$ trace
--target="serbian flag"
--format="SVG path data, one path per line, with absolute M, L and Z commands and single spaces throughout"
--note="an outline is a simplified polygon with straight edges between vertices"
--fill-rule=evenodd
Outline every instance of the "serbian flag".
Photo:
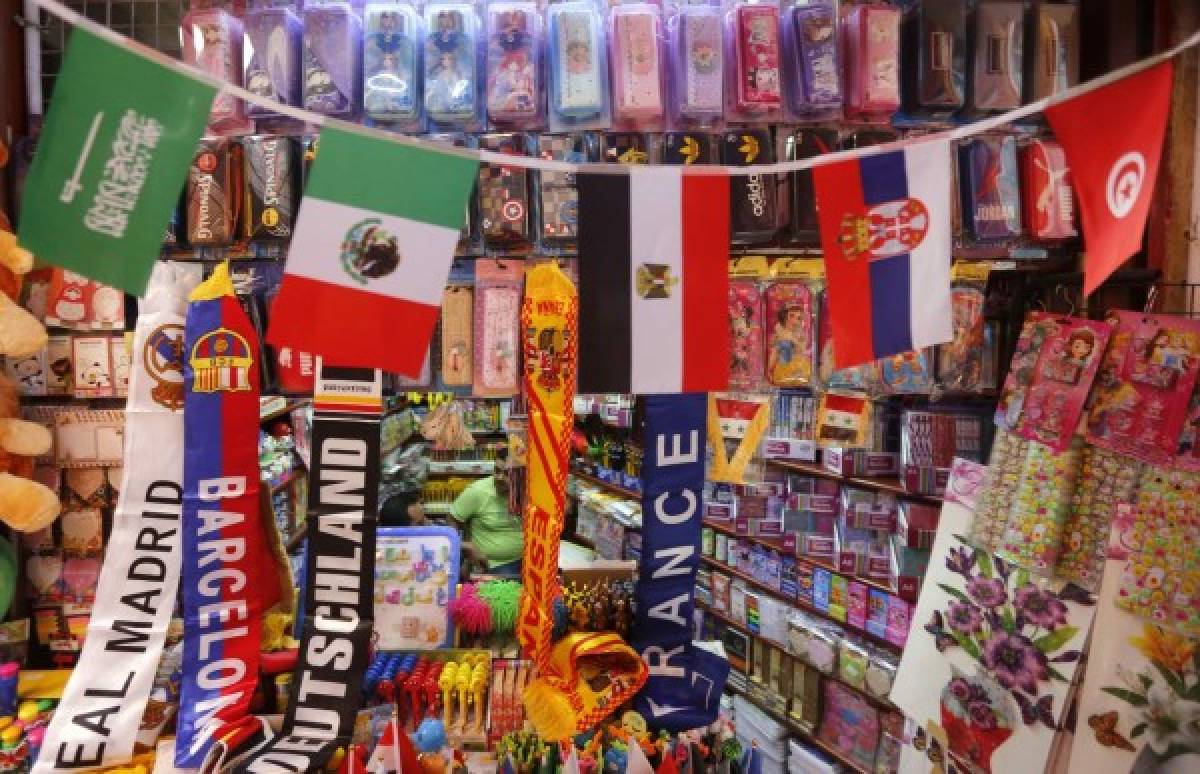
M 580 305 L 578 390 L 582 393 L 618 392 L 644 394 L 694 392 L 724 389 L 729 384 L 730 336 L 725 310 L 728 288 L 729 178 L 686 171 L 679 167 L 630 167 L 628 174 L 579 175 L 579 225 L 578 229 Z
M 952 339 L 950 276 L 952 256 L 952 156 L 947 140 L 912 145 L 904 149 L 816 167 L 813 172 L 827 280 L 829 317 L 838 369 L 945 342 Z
M 474 159 L 399 144 L 327 127 L 321 131 L 320 148 L 301 204 L 281 286 L 271 311 L 267 340 L 278 349 L 289 348 L 319 355 L 345 366 L 377 368 L 409 376 L 418 376 L 427 355 L 463 220 L 466 203 L 476 179 L 478 163 Z
M 1085 245 L 1085 294 L 1090 294 L 1127 259 L 1141 249 L 1143 235 L 1157 176 L 1168 115 L 1174 73 L 1171 59 L 1139 73 L 1046 109 L 1046 116 L 1066 154 L 1080 207 Z

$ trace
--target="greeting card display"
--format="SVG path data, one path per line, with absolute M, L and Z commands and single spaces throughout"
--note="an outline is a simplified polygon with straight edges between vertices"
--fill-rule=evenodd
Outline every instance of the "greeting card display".
M 1065 710 L 1067 697 L 1094 614 L 1094 599 L 1076 586 L 1033 579 L 1027 571 L 963 542 L 974 516 L 966 498 L 947 499 L 942 509 L 928 569 L 890 699 L 916 723 L 918 731 L 904 752 L 903 770 L 912 772 L 936 739 L 939 748 L 961 770 L 976 772 L 1022 772 L 1043 770 Z M 956 461 L 948 490 L 956 491 L 967 468 L 976 468 L 966 487 L 981 478 L 982 466 Z
M 412 6 L 393 4 L 369 4 L 364 10 L 363 72 L 364 76 L 364 114 L 371 121 L 385 123 L 402 122 L 411 127 L 420 116 L 421 107 L 420 70 L 418 65 L 421 41 L 421 18 Z
M 1106 368 L 1097 380 L 1087 424 L 1087 439 L 1098 446 L 1158 464 L 1167 464 L 1177 452 L 1178 440 L 1189 415 L 1189 406 L 1200 368 L 1200 320 L 1119 310 L 1116 314 L 1117 328 L 1105 362 Z
M 409 528 L 379 528 L 376 546 L 374 604 L 375 646 L 381 650 L 431 650 L 452 645 L 454 636 L 447 608 L 457 589 L 461 538 L 456 530 L 446 527 L 413 527 Z

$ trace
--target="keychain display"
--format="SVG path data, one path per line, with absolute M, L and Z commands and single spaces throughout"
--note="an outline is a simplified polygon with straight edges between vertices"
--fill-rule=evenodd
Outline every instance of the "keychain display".
M 379 4 L 371 3 L 364 10 L 363 71 L 364 78 L 363 95 L 364 115 L 371 121 L 390 125 L 397 124 L 406 128 L 418 128 L 422 109 L 419 60 L 422 44 L 421 17 L 410 4 Z
M 603 128 L 609 121 L 607 48 L 604 43 L 602 19 L 589 0 L 570 0 L 550 5 L 546 10 L 548 22 L 547 67 L 549 72 L 548 117 L 551 131 Z
M 360 19 L 351 4 L 343 1 L 305 7 L 304 13 L 303 58 L 303 107 L 314 112 L 342 118 L 353 117 L 359 103 L 362 34 Z
M 671 102 L 675 123 L 708 126 L 721 120 L 724 108 L 723 71 L 725 65 L 721 14 L 717 7 L 705 5 L 682 5 L 668 23 L 671 50 L 673 91 Z
M 301 97 L 301 55 L 303 44 L 303 26 L 299 17 L 288 7 L 251 8 L 246 14 L 243 47 L 243 80 L 245 88 L 256 95 L 267 97 L 286 105 L 299 106 Z M 246 108 L 247 114 L 254 117 L 270 116 L 273 111 L 250 103 Z
M 486 103 L 488 119 L 495 125 L 517 128 L 535 128 L 541 121 L 541 95 L 544 89 L 542 78 L 541 52 L 543 46 L 540 16 L 535 2 L 497 2 L 488 5 L 486 20 L 487 48 L 487 88 Z
M 473 129 L 478 121 L 479 80 L 480 62 L 478 22 L 473 5 L 454 2 L 435 2 L 424 7 L 425 37 L 423 66 L 424 106 L 429 120 L 437 127 L 452 127 L 465 130 Z
M 612 72 L 612 105 L 614 124 L 619 127 L 628 126 L 645 130 L 661 128 L 664 117 L 664 69 L 662 65 L 662 24 L 658 6 L 646 2 L 611 7 L 609 15 L 610 60 Z

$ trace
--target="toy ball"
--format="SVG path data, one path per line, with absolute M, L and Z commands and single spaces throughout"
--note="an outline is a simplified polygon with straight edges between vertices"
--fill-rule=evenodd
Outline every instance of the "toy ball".
M 413 737 L 415 746 L 419 751 L 428 753 L 440 751 L 447 744 L 447 737 L 442 719 L 432 718 L 426 718 L 420 724 Z

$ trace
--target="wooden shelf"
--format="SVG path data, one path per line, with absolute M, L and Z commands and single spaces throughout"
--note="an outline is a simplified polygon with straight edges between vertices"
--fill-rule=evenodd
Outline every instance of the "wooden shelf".
M 744 624 L 738 622 L 727 615 L 697 600 L 694 604 L 708 615 L 728 626 L 733 628 L 751 637 L 787 651 L 786 645 L 770 640 L 751 630 Z M 821 673 L 821 678 L 838 682 L 859 694 L 866 700 L 883 710 L 892 711 L 900 711 L 889 700 L 879 698 L 860 688 L 849 684 L 836 673 L 830 674 Z
M 809 557 L 795 555 L 796 561 L 802 562 L 815 568 L 819 567 L 894 596 L 898 596 L 898 591 L 887 584 L 858 576 L 847 575 L 834 565 Z M 785 551 L 782 538 L 770 538 L 740 534 L 728 526 L 705 520 L 703 526 L 732 537 L 782 552 Z
M 937 504 L 942 503 L 942 498 L 934 495 L 928 495 L 909 492 L 904 488 L 900 479 L 896 477 L 875 477 L 843 476 L 818 464 L 772 459 L 766 459 L 767 464 L 787 471 L 835 480 L 878 491 L 890 493 L 903 498 Z
M 640 501 L 642 496 L 639 492 L 614 484 L 604 481 L 592 475 L 577 471 L 571 471 L 570 475 L 574 476 L 579 479 L 604 490 L 627 498 Z
M 806 743 L 820 750 L 850 770 L 859 774 L 870 774 L 870 772 L 828 744 L 818 738 L 815 733 L 808 731 L 788 715 L 779 712 L 766 706 L 747 693 L 731 686 L 726 682 L 725 691 L 743 698 L 774 719 Z
M 736 569 L 706 556 L 701 556 L 702 562 L 715 570 L 743 581 L 750 586 L 792 606 L 814 614 L 862 637 L 879 646 L 898 653 L 903 651 L 903 646 L 891 642 L 885 638 L 873 634 L 863 629 L 854 628 L 844 621 L 840 621 L 834 618 L 827 612 L 821 610 L 815 606 L 796 597 L 790 597 L 751 576 Z

